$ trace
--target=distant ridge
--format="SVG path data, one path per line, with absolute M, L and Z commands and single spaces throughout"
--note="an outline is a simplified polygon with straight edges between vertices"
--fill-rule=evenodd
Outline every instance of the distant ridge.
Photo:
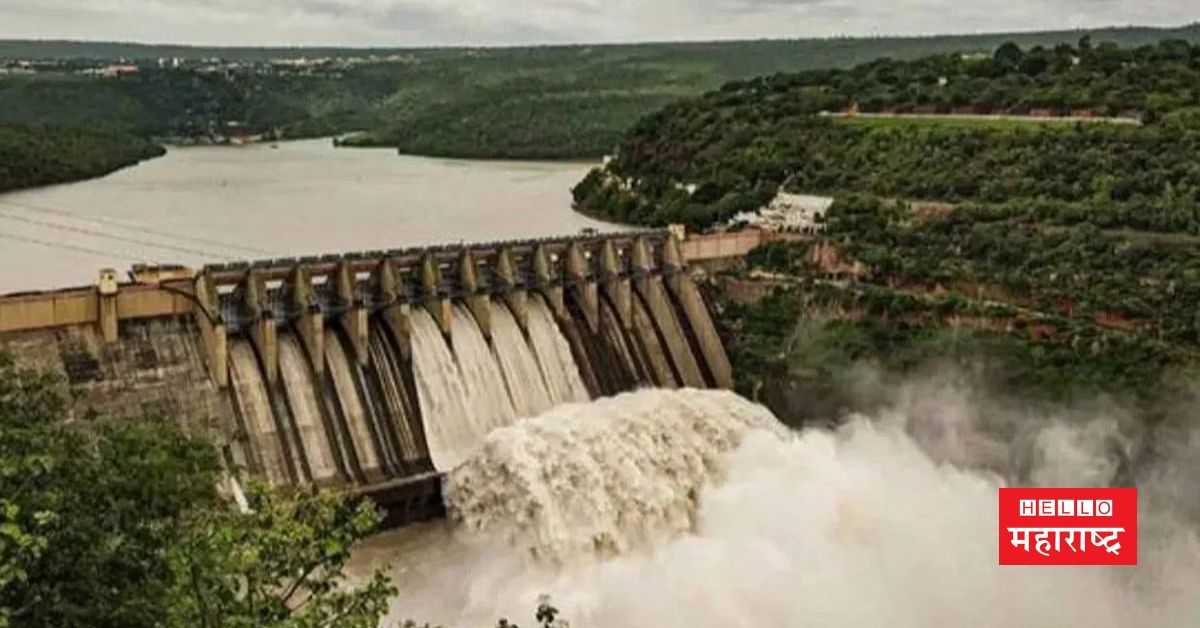
M 43 60 L 48 67 L 0 75 L 0 123 L 42 124 L 89 129 L 106 128 L 147 138 L 170 138 L 190 142 L 226 141 L 228 128 L 245 137 L 325 137 L 357 131 L 343 146 L 391 147 L 407 154 L 443 157 L 505 159 L 597 159 L 610 152 L 642 117 L 669 105 L 694 98 L 730 82 L 812 70 L 846 69 L 887 57 L 899 61 L 962 53 L 990 54 L 1007 41 L 1025 48 L 1075 45 L 1087 35 L 1098 48 L 1107 41 L 1128 49 L 1171 39 L 1200 44 L 1200 24 L 1174 28 L 1133 27 L 919 37 L 886 37 L 477 48 L 218 47 L 67 41 L 0 41 L 0 66 L 24 59 Z M 113 79 L 84 80 L 77 74 L 127 58 L 143 69 Z M 274 68 L 250 67 L 271 59 L 304 57 L 310 62 Z M 349 57 L 378 56 L 377 63 L 350 61 Z
M 728 40 L 716 41 L 546 45 L 485 47 L 456 46 L 434 47 L 394 47 L 266 46 L 262 47 L 193 45 L 95 41 L 0 39 L 0 58 L 43 59 L 156 59 L 162 57 L 193 59 L 216 57 L 228 60 L 252 61 L 283 57 L 328 57 L 395 54 L 400 53 L 454 54 L 469 51 L 489 50 L 498 54 L 590 48 L 623 49 L 665 49 L 681 52 L 744 51 L 748 48 L 767 50 L 805 48 L 824 49 L 849 47 L 857 43 L 886 44 L 893 43 L 903 49 L 920 42 L 922 54 L 943 51 L 992 48 L 1006 41 L 1013 41 L 1024 47 L 1076 41 L 1087 34 L 1099 42 L 1110 41 L 1125 46 L 1136 46 L 1174 38 L 1200 43 L 1200 22 L 1176 27 L 1150 27 L 1134 26 L 1042 31 L 930 35 L 890 35 L 874 37 L 840 37 L 796 39 Z

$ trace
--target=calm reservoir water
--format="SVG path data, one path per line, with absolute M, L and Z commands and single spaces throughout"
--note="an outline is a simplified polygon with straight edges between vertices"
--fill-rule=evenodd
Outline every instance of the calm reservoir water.
M 0 195 L 0 293 L 92 284 L 99 268 L 110 266 L 123 272 L 136 262 L 187 264 L 391 248 L 421 245 L 572 234 L 587 226 L 606 231 L 619 228 L 586 218 L 570 210 L 570 188 L 585 175 L 589 165 L 574 163 L 482 162 L 399 156 L 391 149 L 334 149 L 328 139 L 237 148 L 207 147 L 173 149 L 165 156 L 96 180 Z

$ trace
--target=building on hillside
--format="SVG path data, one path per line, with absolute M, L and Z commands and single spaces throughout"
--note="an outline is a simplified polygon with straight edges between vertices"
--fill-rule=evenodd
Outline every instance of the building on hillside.
M 102 67 L 86 69 L 81 71 L 81 74 L 98 76 L 110 78 L 137 74 L 139 70 L 138 66 L 130 64 L 113 64 Z
M 743 212 L 733 217 L 731 224 L 744 224 L 758 227 L 769 231 L 815 235 L 824 232 L 826 215 L 833 202 L 834 198 L 779 192 L 771 202 L 757 212 Z

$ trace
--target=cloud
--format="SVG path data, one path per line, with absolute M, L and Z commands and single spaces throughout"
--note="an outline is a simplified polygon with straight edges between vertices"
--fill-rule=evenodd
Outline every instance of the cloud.
M 219 44 L 433 45 L 438 44 L 477 45 L 614 41 L 816 37 L 847 35 L 912 34 L 1085 27 L 1132 24 L 1181 24 L 1200 19 L 1200 9 L 1193 0 L 857 0 L 523 0 L 517 4 L 511 0 L 1 0 L 0 5 L 0 37 L 102 39 Z

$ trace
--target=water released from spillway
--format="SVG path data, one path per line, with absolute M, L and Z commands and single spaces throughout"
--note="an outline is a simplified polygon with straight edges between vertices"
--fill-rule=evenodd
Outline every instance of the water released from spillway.
M 539 298 L 530 300 L 527 342 L 511 312 L 503 304 L 491 303 L 493 336 L 491 345 L 483 335 L 471 312 L 463 305 L 453 306 L 450 339 L 446 338 L 429 312 L 419 308 L 411 311 L 413 371 L 431 457 L 435 468 L 442 471 L 451 470 L 476 452 L 490 432 L 512 424 L 517 418 L 536 414 L 558 404 L 587 401 L 589 397 L 568 343 L 545 304 Z
M 692 529 L 700 490 L 708 481 L 722 476 L 722 455 L 735 447 L 749 427 L 780 428 L 769 411 L 730 392 L 687 390 L 672 392 L 646 390 L 588 403 L 562 406 L 541 416 L 491 434 L 484 448 L 446 479 L 444 491 L 450 517 L 468 529 L 504 539 L 537 558 L 563 562 L 580 555 L 619 555 Z
M 871 417 L 852 417 L 841 428 L 783 432 L 766 410 L 726 392 L 647 390 L 589 404 L 559 408 L 493 433 L 480 452 L 451 474 L 446 487 L 452 522 L 398 531 L 368 542 L 356 562 L 359 569 L 395 560 L 392 573 L 401 591 L 386 622 L 409 618 L 451 626 L 489 626 L 501 618 L 527 622 L 543 593 L 577 626 L 724 628 L 732 626 L 927 627 L 1195 626 L 1200 613 L 1200 544 L 1194 522 L 1180 522 L 1168 508 L 1142 512 L 1141 566 L 1134 568 L 999 568 L 996 553 L 996 493 L 1001 477 L 965 462 L 949 463 L 940 448 L 910 435 L 925 409 L 902 408 Z M 1092 427 L 1064 427 L 1052 417 L 1027 417 L 1056 482 L 1081 483 L 1107 453 L 1091 439 L 1069 437 Z M 949 423 L 958 409 L 928 393 L 922 397 L 945 433 L 965 433 Z M 1200 457 L 1200 435 L 1181 439 L 1191 465 Z M 1063 476 L 1062 462 L 1079 459 L 1091 461 Z M 1149 482 L 1139 487 L 1148 506 L 1158 487 Z M 1195 488 L 1195 474 L 1166 474 L 1176 478 Z
M 514 316 L 504 305 L 493 302 L 490 310 L 494 356 L 499 365 L 517 417 L 530 417 L 535 416 L 551 408 L 553 404 L 536 359 Z
M 473 423 L 481 430 L 477 435 L 476 444 L 482 442 L 483 438 L 493 429 L 510 425 L 516 417 L 500 368 L 494 355 L 471 313 L 463 304 L 453 306 L 451 340 L 454 354 L 463 380 L 467 412 L 474 417 Z
M 422 309 L 416 308 L 411 313 L 414 376 L 431 458 L 435 468 L 444 471 L 452 469 L 468 456 L 485 432 L 475 416 L 468 411 L 464 382 L 458 365 L 440 329 L 430 314 Z
M 540 295 L 531 295 L 528 306 L 530 343 L 537 360 L 552 401 L 556 405 L 567 403 L 588 401 L 589 397 L 587 389 L 580 375 L 569 345 L 558 328 L 552 312 Z

